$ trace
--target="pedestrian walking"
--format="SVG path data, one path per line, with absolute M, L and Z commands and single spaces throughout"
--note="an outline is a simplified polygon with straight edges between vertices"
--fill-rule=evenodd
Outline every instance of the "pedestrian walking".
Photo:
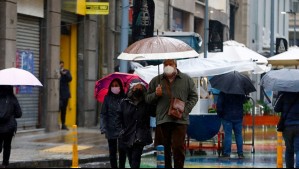
M 281 118 L 284 118 L 284 123 L 283 136 L 285 143 L 286 146 L 285 155 L 286 168 L 294 168 L 294 163 L 297 169 L 298 167 L 299 169 L 299 110 L 299 93 L 293 92 L 279 92 L 279 95 L 274 107 L 275 112 L 281 112 Z M 296 155 L 296 158 L 293 157 Z M 293 160 L 296 159 L 296 161 Z
M 187 75 L 181 72 L 177 68 L 176 60 L 164 60 L 164 73 L 155 77 L 150 83 L 148 92 L 146 97 L 146 101 L 151 104 L 156 104 L 156 115 L 157 125 L 155 135 L 155 145 L 163 145 L 165 148 L 165 168 L 172 168 L 172 155 L 173 153 L 174 167 L 177 168 L 183 168 L 185 159 L 185 138 L 189 121 L 189 114 L 198 101 L 198 96 L 194 81 Z M 178 115 L 177 117 L 173 117 L 172 115 Z M 176 109 L 172 108 L 176 107 Z
M 61 129 L 66 130 L 68 130 L 67 126 L 65 125 L 66 117 L 67 108 L 69 100 L 69 99 L 71 96 L 70 91 L 69 84 L 72 80 L 72 75 L 71 77 L 70 71 L 64 68 L 64 62 L 62 61 L 60 61 L 60 76 L 61 74 L 60 81 L 60 100 L 59 105 L 60 103 L 61 119 Z
M 154 115 L 153 107 L 145 102 L 146 87 L 144 83 L 138 80 L 133 80 L 130 84 L 130 89 L 127 95 L 127 98 L 123 100 L 118 111 L 122 127 L 121 138 L 123 142 L 127 148 L 127 154 L 131 168 L 140 168 L 141 158 L 144 146 L 148 145 L 152 143 L 152 139 L 150 127 L 150 115 Z
M 235 138 L 236 140 L 238 157 L 239 159 L 243 159 L 244 158 L 243 151 L 243 139 L 242 135 L 243 117 L 243 104 L 245 103 L 246 99 L 246 95 L 236 94 L 229 94 L 222 92 L 220 92 L 217 102 L 217 113 L 218 115 L 221 119 L 223 127 L 224 133 L 224 139 L 223 152 L 222 157 L 226 158 L 230 158 L 231 153 L 232 135 L 232 131 L 234 131 Z
M 124 146 L 119 139 L 120 132 L 121 130 L 120 122 L 116 121 L 119 120 L 117 111 L 119 107 L 121 101 L 125 98 L 125 94 L 122 82 L 120 79 L 116 78 L 110 83 L 107 95 L 105 97 L 100 115 L 100 127 L 101 133 L 105 135 L 108 141 L 109 149 L 109 155 L 111 168 L 125 168 L 126 158 L 126 150 Z M 117 151 L 119 154 L 119 158 L 117 158 Z M 118 166 L 117 159 L 119 159 L 119 164 Z
M 6 168 L 9 164 L 9 162 L 11 151 L 11 145 L 13 137 L 15 134 L 17 130 L 17 123 L 16 118 L 20 118 L 22 116 L 22 112 L 18 101 L 16 97 L 13 92 L 13 87 L 11 86 L 2 86 L 1 84 L 0 89 L 0 152 L 1 154 L 3 148 L 3 156 L 2 167 Z

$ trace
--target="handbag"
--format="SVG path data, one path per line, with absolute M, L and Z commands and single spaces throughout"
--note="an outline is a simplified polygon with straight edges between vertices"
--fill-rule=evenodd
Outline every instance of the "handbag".
M 170 98 L 170 106 L 168 111 L 168 115 L 173 118 L 177 120 L 182 118 L 183 113 L 185 109 L 185 102 L 184 102 L 181 100 L 177 98 L 173 98 L 172 94 L 170 90 L 170 85 L 168 82 L 166 85 L 167 92 Z
M 278 123 L 277 124 L 277 131 L 279 132 L 283 132 L 285 128 L 285 121 L 288 114 L 290 110 L 293 106 L 296 101 L 298 100 L 298 95 L 297 97 L 293 102 L 286 113 L 285 113 L 284 117 L 282 112 L 281 115 L 281 116 Z

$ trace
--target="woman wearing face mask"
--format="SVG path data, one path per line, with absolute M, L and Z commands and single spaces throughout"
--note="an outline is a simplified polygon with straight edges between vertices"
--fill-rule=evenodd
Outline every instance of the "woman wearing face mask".
M 122 142 L 126 145 L 127 149 L 127 153 L 129 161 L 131 168 L 140 168 L 141 157 L 143 150 L 144 146 L 151 144 L 152 140 L 150 126 L 150 115 L 153 115 L 154 113 L 153 107 L 145 102 L 145 97 L 146 89 L 145 84 L 139 81 L 133 81 L 130 85 L 130 89 L 128 93 L 128 98 L 124 99 L 120 106 L 119 111 L 118 111 L 122 128 L 121 136 Z
M 124 147 L 118 138 L 121 130 L 121 126 L 119 126 L 119 122 L 116 121 L 120 118 L 118 118 L 117 110 L 122 99 L 126 98 L 125 97 L 124 89 L 122 83 L 120 79 L 114 79 L 110 84 L 108 93 L 105 97 L 104 101 L 100 115 L 100 127 L 101 133 L 105 135 L 108 140 L 109 150 L 109 156 L 110 160 L 111 168 L 125 168 L 126 158 L 126 151 Z M 117 149 L 119 152 L 119 166 L 117 163 Z

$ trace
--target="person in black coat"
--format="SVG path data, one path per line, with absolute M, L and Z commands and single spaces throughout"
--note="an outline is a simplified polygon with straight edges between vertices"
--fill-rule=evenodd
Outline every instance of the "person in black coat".
M 69 70 L 65 69 L 64 68 L 64 62 L 62 61 L 60 61 L 60 73 L 61 77 L 60 78 L 60 100 L 59 104 L 60 104 L 61 117 L 61 121 L 62 125 L 61 124 L 61 129 L 65 130 L 69 130 L 68 129 L 65 124 L 66 118 L 66 113 L 69 99 L 71 96 L 70 91 L 69 84 L 72 80 L 72 77 Z
M 127 153 L 129 161 L 131 168 L 140 168 L 141 157 L 143 150 L 144 146 L 151 144 L 153 142 L 151 134 L 150 125 L 150 115 L 154 116 L 155 110 L 154 112 L 154 107 L 146 103 L 145 100 L 146 89 L 145 84 L 137 80 L 138 81 L 132 81 L 130 85 L 130 89 L 127 96 L 128 97 L 121 102 L 120 107 L 118 111 L 122 128 L 121 134 L 121 138 L 122 142 L 126 145 L 127 149 Z
M 122 83 L 120 79 L 116 78 L 110 83 L 109 88 L 108 94 L 105 97 L 100 115 L 100 127 L 101 133 L 105 135 L 108 140 L 109 150 L 109 155 L 111 168 L 118 168 L 117 161 L 117 149 L 119 153 L 119 168 L 125 168 L 126 158 L 126 151 L 124 145 L 123 146 L 119 140 L 118 140 L 121 129 L 120 123 L 116 121 L 119 120 L 117 112 L 117 110 L 119 106 L 121 101 L 125 98 L 125 94 L 124 89 Z
M 0 122 L 0 154 L 2 151 L 2 147 L 3 149 L 3 158 L 2 167 L 6 168 L 9 164 L 10 155 L 11 151 L 11 145 L 12 139 L 17 130 L 17 123 L 16 118 L 20 118 L 22 116 L 22 112 L 18 101 L 16 97 L 13 92 L 13 87 L 11 86 L 0 86 L 0 111 L 1 115 Z
M 282 131 L 285 142 L 286 147 L 285 156 L 286 168 L 295 168 L 293 167 L 299 168 L 299 110 L 299 93 L 297 92 L 279 92 L 277 101 L 275 104 L 274 108 L 275 112 L 280 112 L 282 117 L 285 119 L 284 124 L 285 127 L 283 131 Z M 296 155 L 296 158 L 293 157 Z

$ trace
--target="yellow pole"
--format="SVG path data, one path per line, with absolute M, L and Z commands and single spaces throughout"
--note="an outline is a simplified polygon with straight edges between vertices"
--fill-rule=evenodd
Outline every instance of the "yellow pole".
M 77 126 L 75 125 L 73 125 L 73 133 L 72 131 L 73 137 L 73 155 L 72 164 L 72 168 L 79 168 L 78 163 L 78 143 L 77 130 Z
M 277 132 L 277 168 L 283 168 L 283 141 L 282 132 Z

